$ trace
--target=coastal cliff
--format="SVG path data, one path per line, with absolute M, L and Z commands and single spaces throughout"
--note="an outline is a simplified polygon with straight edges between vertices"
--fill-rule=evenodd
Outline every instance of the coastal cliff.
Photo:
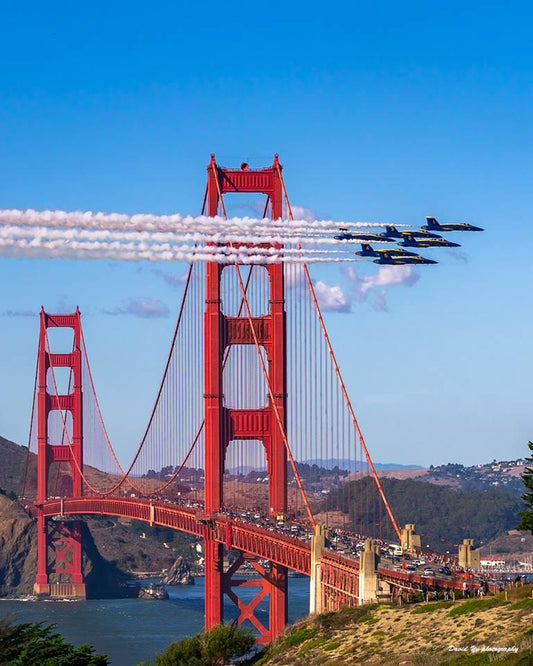
M 18 503 L 14 502 L 4 495 L 0 495 L 0 596 L 19 596 L 32 594 L 36 571 L 37 541 L 37 532 L 35 524 Z
M 0 596 L 20 597 L 32 594 L 36 573 L 37 545 L 37 531 L 35 521 L 31 519 L 21 506 L 4 495 L 0 493 Z M 101 556 L 87 526 L 83 522 L 84 560 L 83 564 L 88 598 L 103 598 L 128 596 L 132 593 L 126 584 L 128 576 L 118 567 Z

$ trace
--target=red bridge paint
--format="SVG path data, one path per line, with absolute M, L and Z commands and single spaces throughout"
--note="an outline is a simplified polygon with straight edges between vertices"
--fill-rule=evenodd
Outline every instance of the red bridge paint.
M 205 482 L 205 510 L 209 516 L 221 511 L 224 503 L 222 480 L 226 450 L 231 439 L 258 440 L 265 446 L 268 473 L 270 514 L 285 514 L 287 507 L 287 456 L 281 432 L 273 417 L 274 406 L 270 403 L 263 408 L 249 410 L 224 408 L 222 383 L 224 351 L 232 344 L 255 344 L 248 317 L 227 317 L 222 313 L 221 298 L 222 265 L 211 261 L 206 267 L 205 347 L 204 354 Z M 223 541 L 217 540 L 211 532 L 205 532 L 205 549 L 206 629 L 212 628 L 223 620 L 223 597 L 226 593 L 239 607 L 239 624 L 248 619 L 259 632 L 262 642 L 269 642 L 281 633 L 287 622 L 287 565 L 269 557 L 272 566 L 268 572 L 251 559 L 250 563 L 260 576 L 260 590 L 252 602 L 246 605 L 239 601 L 233 589 L 238 583 L 231 577 L 240 568 L 236 565 L 227 573 L 223 572 Z M 284 277 L 282 264 L 267 265 L 270 289 L 270 308 L 268 314 L 253 321 L 254 329 L 266 351 L 269 378 L 277 410 L 286 428 L 286 335 Z M 223 194 L 227 192 L 254 192 L 267 194 L 270 200 L 272 220 L 282 218 L 282 191 L 279 162 L 276 156 L 272 167 L 258 170 L 219 168 L 213 155 L 207 170 L 207 194 L 208 216 L 213 217 L 218 214 Z M 269 628 L 265 627 L 254 614 L 258 601 L 269 594 Z M 246 560 L 245 556 L 238 561 L 239 566 Z M 249 554 L 253 552 L 244 548 L 243 553 Z

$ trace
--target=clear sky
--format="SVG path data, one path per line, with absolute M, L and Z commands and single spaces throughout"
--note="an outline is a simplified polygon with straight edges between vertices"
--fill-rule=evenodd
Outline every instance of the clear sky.
M 321 2 L 217 3 L 133 2 L 11 3 L 3 9 L 0 30 L 0 208 L 50 208 L 124 212 L 199 213 L 205 180 L 205 168 L 212 151 L 222 165 L 267 166 L 278 151 L 292 202 L 326 218 L 421 225 L 428 213 L 448 222 L 467 221 L 486 228 L 484 234 L 455 234 L 462 249 L 429 252 L 441 264 L 419 268 L 400 284 L 382 284 L 374 264 L 356 264 L 357 275 L 330 265 L 314 274 L 328 286 L 340 288 L 340 304 L 331 303 L 326 321 L 360 422 L 375 461 L 429 464 L 456 462 L 467 464 L 524 456 L 533 433 L 532 277 L 531 168 L 533 153 L 533 66 L 531 32 L 533 10 L 528 2 Z M 109 429 L 123 461 L 131 457 L 149 412 L 168 348 L 181 292 L 170 278 L 184 274 L 185 265 L 150 265 L 60 260 L 26 260 L 0 257 L 0 434 L 20 443 L 26 442 L 39 322 L 31 313 L 80 306 L 99 397 Z

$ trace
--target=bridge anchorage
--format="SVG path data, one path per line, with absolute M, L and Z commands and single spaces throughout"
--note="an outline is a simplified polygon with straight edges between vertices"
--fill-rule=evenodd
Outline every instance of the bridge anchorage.
M 229 599 L 236 609 L 236 622 L 251 624 L 263 644 L 276 638 L 287 623 L 289 570 L 310 576 L 310 611 L 315 612 L 339 608 L 425 584 L 422 577 L 380 566 L 379 553 L 387 540 L 403 541 L 407 547 L 419 546 L 412 524 L 401 534 L 371 460 L 337 365 L 306 264 L 301 261 L 278 262 L 288 243 L 279 236 L 279 219 L 294 219 L 277 155 L 268 168 L 252 169 L 245 163 L 236 169 L 220 167 L 213 156 L 207 168 L 207 182 L 202 213 L 227 219 L 225 194 L 265 194 L 264 225 L 276 227 L 268 242 L 249 231 L 217 245 L 235 259 L 223 264 L 207 256 L 206 265 L 191 263 L 171 348 L 148 425 L 130 466 L 123 470 L 111 446 L 97 400 L 81 326 L 80 312 L 58 316 L 41 311 L 37 375 L 29 450 L 38 454 L 28 465 L 24 492 L 38 523 L 38 561 L 35 594 L 55 596 L 85 596 L 82 562 L 83 515 L 110 515 L 138 520 L 190 533 L 202 541 L 205 578 L 205 623 L 207 630 L 224 620 L 224 599 Z M 72 347 L 57 352 L 48 338 L 58 328 L 73 332 Z M 239 257 L 239 247 L 258 250 L 254 265 Z M 69 375 L 61 388 L 58 377 L 62 370 Z M 298 244 L 286 256 L 298 257 Z

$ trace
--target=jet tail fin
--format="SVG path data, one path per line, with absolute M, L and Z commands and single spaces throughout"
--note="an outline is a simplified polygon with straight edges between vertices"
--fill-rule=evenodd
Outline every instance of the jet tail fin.
M 397 234 L 398 232 L 395 226 L 390 225 L 386 225 L 386 234 Z
M 427 216 L 426 215 L 427 225 L 430 229 L 439 229 L 440 227 L 439 223 L 438 222 L 435 217 Z

